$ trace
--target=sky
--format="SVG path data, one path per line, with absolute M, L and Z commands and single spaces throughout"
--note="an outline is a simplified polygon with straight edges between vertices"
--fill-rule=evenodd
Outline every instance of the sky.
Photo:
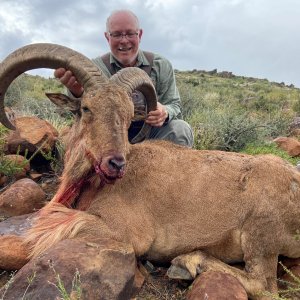
M 40 42 L 54 43 L 66 46 L 80 52 L 90 58 L 96 57 L 110 51 L 104 36 L 106 20 L 112 11 L 120 9 L 131 9 L 139 18 L 141 27 L 144 31 L 141 43 L 141 49 L 158 53 L 170 60 L 174 68 L 182 71 L 195 69 L 208 71 L 215 69 L 219 71 L 229 71 L 236 75 L 259 78 L 265 78 L 270 81 L 281 82 L 294 85 L 300 89 L 300 0 L 105 0 L 0 0 L 0 61 L 15 50 L 25 45 Z M 32 72 L 44 76 L 53 76 L 53 71 L 43 69 Z

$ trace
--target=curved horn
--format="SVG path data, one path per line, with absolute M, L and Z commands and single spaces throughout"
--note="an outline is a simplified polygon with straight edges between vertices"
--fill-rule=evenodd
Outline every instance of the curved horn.
M 31 44 L 18 49 L 5 58 L 0 65 L 0 122 L 9 129 L 15 129 L 15 128 L 8 119 L 4 111 L 4 100 L 5 94 L 9 86 L 16 77 L 29 70 L 40 68 L 48 68 L 52 69 L 61 68 L 61 67 L 72 71 L 72 72 L 83 87 L 87 91 L 94 89 L 99 84 L 108 82 L 107 78 L 89 58 L 69 48 L 60 45 L 45 43 L 39 43 L 37 44 Z
M 110 79 L 112 81 L 126 89 L 126 90 L 131 97 L 134 91 L 139 91 L 145 96 L 146 100 L 146 114 L 153 110 L 157 109 L 157 97 L 154 85 L 153 85 L 152 81 L 146 72 L 139 68 L 135 67 L 128 67 L 122 69 L 112 76 Z M 143 126 L 139 132 L 131 141 L 131 143 L 136 143 L 141 141 L 148 136 L 152 127 L 148 124 L 144 122 Z

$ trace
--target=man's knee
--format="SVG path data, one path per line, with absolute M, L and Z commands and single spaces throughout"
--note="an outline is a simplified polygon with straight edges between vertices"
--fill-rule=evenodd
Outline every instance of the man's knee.
M 172 120 L 170 123 L 171 131 L 174 132 L 174 138 L 175 138 L 174 142 L 178 144 L 184 145 L 192 148 L 194 140 L 193 132 L 191 127 L 188 123 L 183 120 Z
M 194 139 L 193 132 L 190 125 L 186 122 L 183 120 L 171 120 L 171 121 L 162 127 L 158 128 L 153 128 L 150 134 L 150 139 L 159 139 L 171 141 L 177 144 L 183 145 L 185 146 L 192 147 L 193 145 Z

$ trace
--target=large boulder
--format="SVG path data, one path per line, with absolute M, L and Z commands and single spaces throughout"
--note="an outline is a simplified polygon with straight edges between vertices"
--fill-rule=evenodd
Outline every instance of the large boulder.
M 23 153 L 27 151 L 30 153 L 34 153 L 37 149 L 41 148 L 42 151 L 48 152 L 53 149 L 55 143 L 58 136 L 58 132 L 48 121 L 42 120 L 37 117 L 33 116 L 26 116 L 22 117 L 18 117 L 15 119 L 16 131 L 11 131 L 6 140 L 5 152 L 10 154 Z
M 46 195 L 40 186 L 32 180 L 28 178 L 24 178 L 17 181 L 1 194 L 0 195 L 0 215 L 6 216 L 8 217 L 21 215 L 31 213 L 43 207 L 45 204 Z
M 130 299 L 135 275 L 136 264 L 135 255 L 132 247 L 128 245 L 111 240 L 99 240 L 90 242 L 80 239 L 70 239 L 61 241 L 38 258 L 33 259 L 27 264 L 15 275 L 14 280 L 6 291 L 2 288 L 0 291 L 0 299 L 5 291 L 5 299 L 21 299 L 25 293 L 26 299 L 37 300 L 51 300 L 61 298 L 62 295 L 58 287 L 60 283 L 71 297 L 75 297 L 78 290 L 81 290 L 81 299 L 112 300 L 110 299 L 123 300 Z M 77 279 L 76 287 L 71 284 Z M 29 284 L 28 278 L 32 279 Z

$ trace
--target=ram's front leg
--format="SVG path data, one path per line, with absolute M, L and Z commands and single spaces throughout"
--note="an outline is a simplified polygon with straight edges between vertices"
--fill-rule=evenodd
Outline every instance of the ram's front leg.
M 273 265 L 275 262 L 275 270 L 277 263 L 273 258 L 270 265 L 270 261 L 265 263 L 264 259 L 255 263 L 255 265 L 251 263 L 247 267 L 252 271 L 247 272 L 228 265 L 217 259 L 201 251 L 196 251 L 189 254 L 181 255 L 172 260 L 172 264 L 168 271 L 168 276 L 171 278 L 191 280 L 196 278 L 195 277 L 199 274 L 206 271 L 211 271 L 224 272 L 237 278 L 244 287 L 248 295 L 252 299 L 272 299 L 267 296 L 267 291 L 271 293 L 277 293 L 276 276 L 274 277 L 273 271 L 274 267 Z M 268 273 L 272 272 L 273 275 L 265 277 L 266 274 L 263 269 Z

